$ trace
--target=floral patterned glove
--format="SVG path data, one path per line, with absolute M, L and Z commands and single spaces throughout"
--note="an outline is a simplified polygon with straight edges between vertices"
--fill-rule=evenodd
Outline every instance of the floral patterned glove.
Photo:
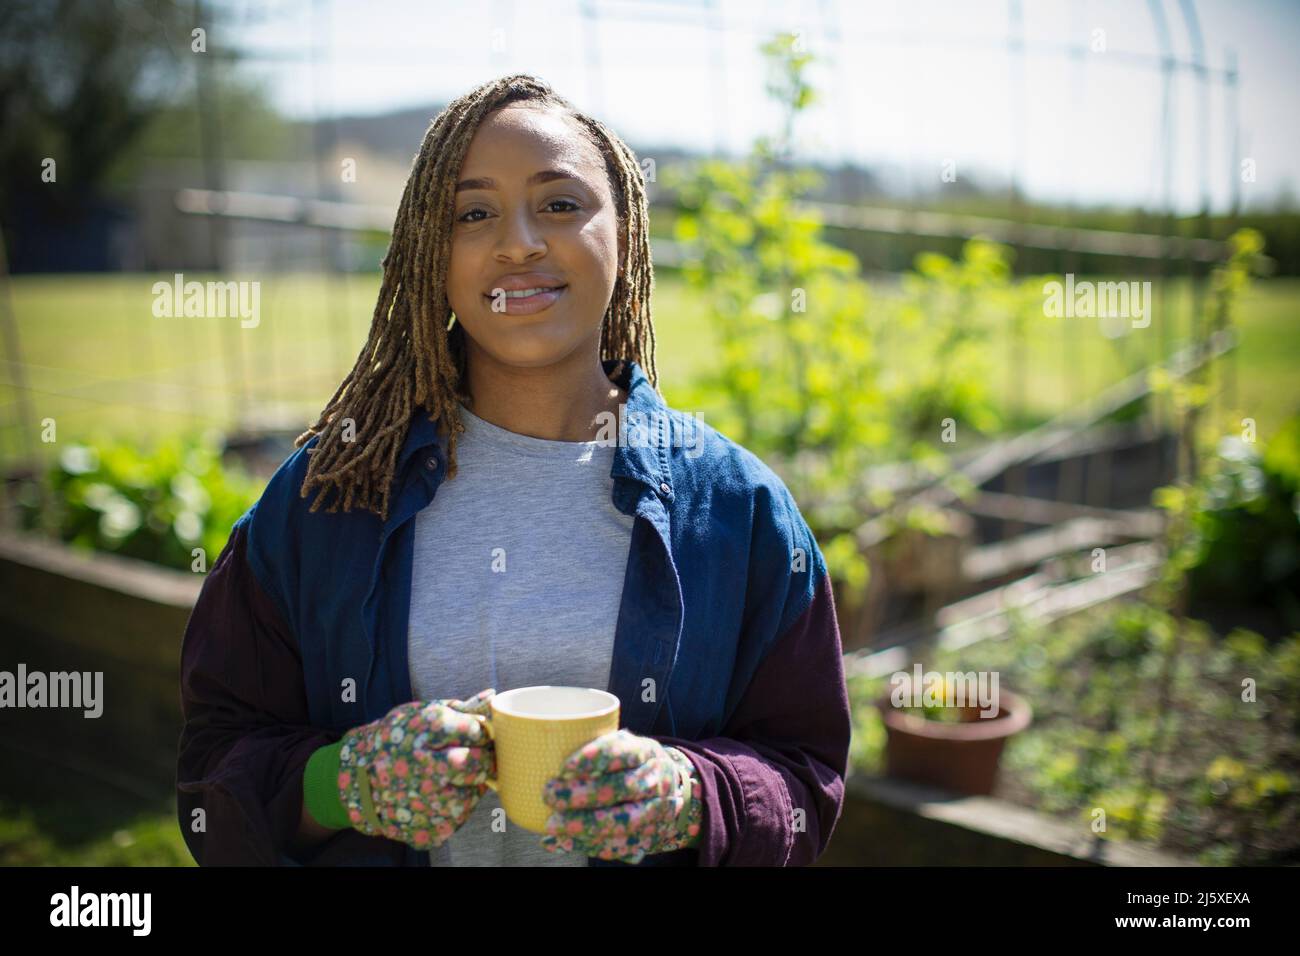
M 440 846 L 464 823 L 488 787 L 485 780 L 495 773 L 495 753 L 491 738 L 472 714 L 488 715 L 493 690 L 488 688 L 466 701 L 451 699 L 409 702 L 395 707 L 382 719 L 353 729 L 343 736 L 339 753 L 338 792 L 352 826 L 362 832 L 402 841 L 420 850 Z
M 688 757 L 675 747 L 661 745 L 657 740 L 622 729 L 605 734 L 586 744 L 567 759 L 559 775 L 545 785 L 542 799 L 556 811 L 551 814 L 541 844 L 551 852 L 579 851 L 589 856 L 638 863 L 648 854 L 662 853 L 698 844 L 703 808 L 699 775 Z

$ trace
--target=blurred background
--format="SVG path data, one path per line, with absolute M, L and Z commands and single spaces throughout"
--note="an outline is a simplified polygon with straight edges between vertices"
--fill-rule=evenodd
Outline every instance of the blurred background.
M 531 72 L 623 136 L 641 160 L 652 206 L 657 362 L 664 397 L 754 451 L 785 478 L 823 549 L 833 577 L 855 717 L 850 794 L 825 862 L 856 864 L 1292 864 L 1300 861 L 1300 396 L 1300 236 L 1299 7 L 1281 0 L 799 2 L 559 0 L 553 3 L 121 2 L 7 0 L 0 8 L 0 630 L 0 670 L 103 671 L 105 714 L 31 710 L 0 713 L 0 864 L 192 864 L 174 819 L 180 637 L 203 577 L 239 517 L 350 368 L 373 315 L 381 260 L 407 173 L 429 123 L 449 100 L 498 75 Z M 889 705 L 890 675 L 923 671 L 999 675 L 1004 729 L 973 740 L 961 707 Z M 186 316 L 165 290 L 177 282 L 256 284 L 259 311 Z

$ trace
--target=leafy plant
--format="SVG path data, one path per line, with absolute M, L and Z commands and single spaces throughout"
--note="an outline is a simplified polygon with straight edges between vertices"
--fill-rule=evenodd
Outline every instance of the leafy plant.
M 219 440 L 212 434 L 169 438 L 148 451 L 123 443 L 68 446 L 44 476 L 43 487 L 27 487 L 19 501 L 23 527 L 44 532 L 82 548 L 112 552 L 184 570 L 192 570 L 196 559 L 193 549 L 202 548 L 209 565 L 225 545 L 231 527 L 259 495 L 260 485 L 241 471 L 223 465 Z
M 942 723 L 957 723 L 969 721 L 972 717 L 970 713 L 970 707 L 975 705 L 973 701 L 966 701 L 962 704 L 948 705 L 950 696 L 955 703 L 958 699 L 958 689 L 954 686 L 950 687 L 948 682 L 940 674 L 931 678 L 924 687 L 915 689 L 923 702 L 919 705 L 906 705 L 902 709 L 913 716 Z
M 743 162 L 712 160 L 665 172 L 664 181 L 679 200 L 674 236 L 689 253 L 683 271 L 689 285 L 708 303 L 718 348 L 708 372 L 682 394 L 722 432 L 770 462 L 788 482 L 835 572 L 855 589 L 865 583 L 867 568 L 854 533 L 866 518 L 891 504 L 889 492 L 862 487 L 867 467 L 885 461 L 911 461 L 938 475 L 947 470 L 947 446 L 940 437 L 945 421 L 959 422 L 964 437 L 990 432 L 1000 425 L 989 383 L 995 380 L 984 344 L 990 317 L 1022 316 L 1042 305 L 1040 296 L 1011 281 L 1009 249 L 984 240 L 971 240 L 958 261 L 936 254 L 922 254 L 896 295 L 878 299 L 861 276 L 858 258 L 823 239 L 821 219 L 798 201 L 820 183 L 817 174 L 792 167 L 790 158 L 799 116 L 817 98 L 805 76 L 811 57 L 798 49 L 793 35 L 782 35 L 763 46 L 773 77 L 767 88 L 783 111 L 779 135 L 758 140 Z
M 1179 500 L 1177 489 L 1163 492 L 1162 502 L 1190 508 L 1192 528 L 1186 559 L 1189 585 L 1200 607 L 1214 601 L 1273 608 L 1284 631 L 1300 630 L 1300 415 L 1287 421 L 1261 454 L 1254 445 L 1234 436 L 1222 439 L 1217 454 L 1206 462 L 1200 479 L 1184 493 L 1190 500 Z

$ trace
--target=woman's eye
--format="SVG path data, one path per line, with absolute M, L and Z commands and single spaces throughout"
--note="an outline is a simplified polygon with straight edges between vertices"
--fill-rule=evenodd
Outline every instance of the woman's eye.
M 577 211 L 581 208 L 575 201 L 568 199 L 556 199 L 548 202 L 544 208 L 549 212 L 560 213 L 569 213 Z M 457 217 L 457 221 L 471 224 L 481 222 L 490 215 L 485 209 L 475 208 L 469 210 Z

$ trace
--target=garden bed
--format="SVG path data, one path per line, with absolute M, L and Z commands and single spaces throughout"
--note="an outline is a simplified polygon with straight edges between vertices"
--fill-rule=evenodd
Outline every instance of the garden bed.
M 958 649 L 940 648 L 921 661 L 925 670 L 941 672 L 997 671 L 1001 687 L 1028 697 L 1035 711 L 1033 725 L 1007 742 L 995 797 L 1051 816 L 1083 839 L 1126 842 L 1216 865 L 1286 864 L 1300 860 L 1300 757 L 1294 740 L 1300 711 L 1300 634 L 1271 641 L 1241 628 L 1221 637 L 1196 620 L 1183 621 L 1181 647 L 1165 699 L 1159 690 L 1165 656 L 1177 630 L 1172 616 L 1142 603 L 1105 604 L 1067 620 L 1037 627 L 1013 623 L 1005 639 L 979 641 Z M 853 764 L 857 773 L 883 773 L 884 726 L 873 703 L 889 686 L 887 677 L 850 677 L 854 715 Z
M 990 797 L 961 795 L 875 775 L 854 772 L 847 778 L 845 803 L 829 846 L 816 865 L 842 866 L 1195 866 L 1192 860 L 1139 845 L 1108 840 L 1012 802 Z

